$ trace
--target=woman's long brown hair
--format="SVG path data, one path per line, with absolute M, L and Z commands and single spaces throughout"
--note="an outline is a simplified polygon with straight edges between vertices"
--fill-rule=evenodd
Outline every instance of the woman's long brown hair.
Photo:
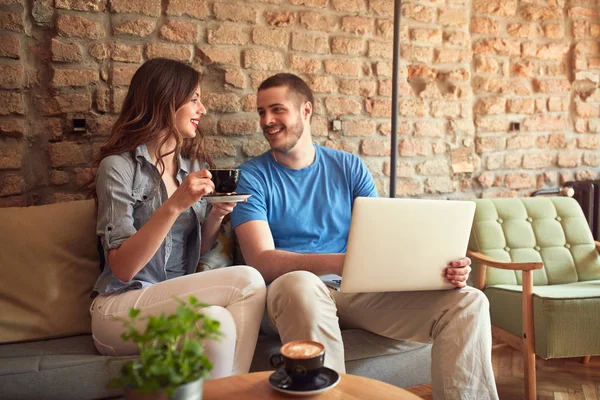
M 184 139 L 176 128 L 175 117 L 176 111 L 191 99 L 200 82 L 200 74 L 193 68 L 180 62 L 163 58 L 157 58 L 145 62 L 134 74 L 117 120 L 114 125 L 110 136 L 105 145 L 101 147 L 99 156 L 93 165 L 94 171 L 103 159 L 109 156 L 129 152 L 133 153 L 140 145 L 156 138 L 165 132 L 167 133 L 161 140 L 155 154 L 158 168 L 162 176 L 165 170 L 164 157 L 174 152 L 186 158 L 206 162 L 211 166 L 215 165 L 206 150 L 202 133 L 198 130 L 195 139 Z M 176 148 L 172 151 L 165 153 L 159 153 L 162 147 L 170 138 L 175 138 Z M 97 201 L 95 186 L 95 179 L 89 183 L 89 197 L 93 197 Z

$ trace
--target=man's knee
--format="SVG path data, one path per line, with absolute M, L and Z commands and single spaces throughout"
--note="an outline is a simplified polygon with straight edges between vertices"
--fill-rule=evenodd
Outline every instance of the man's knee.
M 274 281 L 269 287 L 267 293 L 267 303 L 270 309 L 276 308 L 279 306 L 290 306 L 302 314 L 320 312 L 322 301 L 333 302 L 333 301 L 326 286 L 319 277 L 312 273 L 305 271 L 294 271 L 281 276 Z
M 240 266 L 235 266 L 229 267 L 229 270 L 234 273 L 234 278 L 237 282 L 237 286 L 244 292 L 249 291 L 258 291 L 263 293 L 266 291 L 265 287 L 265 283 L 263 278 L 261 274 L 255 268 L 248 266 L 242 265 Z

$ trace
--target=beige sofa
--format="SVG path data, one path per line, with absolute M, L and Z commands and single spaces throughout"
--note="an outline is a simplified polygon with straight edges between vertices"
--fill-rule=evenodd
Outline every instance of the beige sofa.
M 108 380 L 118 375 L 121 365 L 131 357 L 104 357 L 97 352 L 90 335 L 89 296 L 100 269 L 95 232 L 94 205 L 92 201 L 78 201 L 42 206 L 0 209 L 0 399 L 92 399 L 118 396 L 121 392 L 107 388 Z M 347 372 L 377 379 L 403 387 L 430 382 L 430 345 L 407 342 L 397 342 L 360 330 L 345 330 L 343 334 L 346 353 Z M 268 356 L 281 345 L 277 336 L 260 335 L 251 371 L 268 370 Z M 219 246 L 207 260 L 209 268 L 211 260 L 231 259 L 223 250 L 231 251 L 232 246 Z

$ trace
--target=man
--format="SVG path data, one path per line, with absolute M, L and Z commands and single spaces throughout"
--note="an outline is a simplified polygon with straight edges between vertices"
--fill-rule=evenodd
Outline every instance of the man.
M 452 261 L 446 271 L 446 278 L 459 289 L 444 291 L 344 294 L 329 290 L 317 275 L 342 274 L 353 201 L 357 196 L 378 196 L 373 180 L 363 162 L 355 155 L 314 145 L 311 136 L 311 120 L 314 102 L 312 93 L 304 81 L 292 74 L 279 74 L 266 79 L 258 89 L 257 106 L 261 127 L 271 150 L 241 166 L 242 172 L 237 192 L 253 194 L 246 203 L 240 203 L 232 214 L 232 221 L 246 262 L 260 271 L 267 282 L 271 282 L 267 294 L 267 311 L 269 319 L 276 327 L 283 343 L 298 339 L 320 340 L 327 348 L 326 366 L 345 373 L 344 352 L 340 327 L 362 329 L 393 339 L 433 342 L 432 363 L 433 397 L 437 399 L 497 399 L 491 360 L 491 331 L 487 299 L 481 292 L 465 285 L 471 270 L 469 258 Z

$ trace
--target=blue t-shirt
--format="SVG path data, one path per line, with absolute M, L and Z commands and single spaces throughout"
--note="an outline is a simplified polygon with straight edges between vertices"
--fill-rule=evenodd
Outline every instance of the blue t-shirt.
M 246 202 L 238 203 L 230 216 L 234 228 L 248 221 L 257 220 L 268 221 L 276 249 L 304 253 L 344 253 L 346 248 L 353 204 L 355 197 L 376 197 L 377 193 L 373 179 L 368 169 L 359 157 L 349 153 L 315 145 L 316 155 L 314 163 L 304 169 L 296 170 L 288 168 L 277 162 L 269 151 L 240 166 L 242 170 L 236 192 L 253 194 Z

